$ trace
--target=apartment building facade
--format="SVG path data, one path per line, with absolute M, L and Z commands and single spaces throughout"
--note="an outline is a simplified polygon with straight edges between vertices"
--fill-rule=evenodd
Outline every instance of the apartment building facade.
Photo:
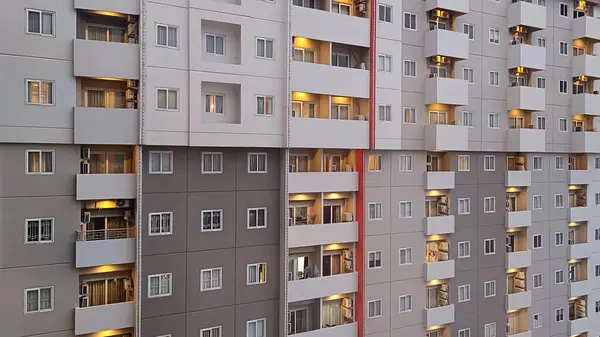
M 256 337 L 297 335 L 301 337 L 396 337 L 599 336 L 600 290 L 594 281 L 600 274 L 600 135 L 598 131 L 600 60 L 594 45 L 600 41 L 599 1 L 545 0 L 409 0 L 353 1 L 299 0 L 8 0 L 0 5 L 4 33 L 0 47 L 0 286 L 6 290 L 0 303 L 2 336 L 85 337 Z

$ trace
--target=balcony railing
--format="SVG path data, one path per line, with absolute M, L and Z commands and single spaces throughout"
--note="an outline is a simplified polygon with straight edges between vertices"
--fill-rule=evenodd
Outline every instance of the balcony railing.
M 135 228 L 114 228 L 116 229 L 93 230 L 76 230 L 76 241 L 88 241 L 105 240 L 120 239 L 131 238 L 135 238 Z

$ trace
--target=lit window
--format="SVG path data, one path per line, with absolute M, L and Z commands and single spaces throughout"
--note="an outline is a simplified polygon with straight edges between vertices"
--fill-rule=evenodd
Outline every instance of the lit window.
M 26 95 L 27 99 L 27 104 L 32 105 L 54 105 L 54 81 L 49 81 L 26 79 L 26 87 L 27 91 Z
M 55 154 L 54 150 L 26 150 L 27 160 L 26 159 L 27 174 L 54 174 L 54 164 Z
M 225 96 L 221 94 L 205 94 L 205 112 L 217 114 L 224 114 L 225 109 L 224 111 Z M 265 98 L 263 95 L 263 115 L 266 113 L 265 108 L 265 104 L 264 100 Z M 257 96 L 257 106 L 259 106 L 259 99 Z M 257 110 L 258 115 L 260 110 Z M 272 104 L 272 99 L 271 102 Z
M 369 155 L 369 172 L 381 172 L 382 170 L 382 155 Z
M 261 284 L 266 283 L 266 270 L 267 266 L 266 263 L 259 263 L 255 264 L 247 264 L 247 285 Z

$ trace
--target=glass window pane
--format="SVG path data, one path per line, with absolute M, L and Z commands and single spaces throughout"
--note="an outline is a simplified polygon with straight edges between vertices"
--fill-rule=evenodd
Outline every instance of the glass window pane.
M 39 104 L 40 102 L 40 89 L 39 82 L 33 81 L 29 81 L 28 83 L 27 81 L 28 95 L 28 102 L 30 103 Z
M 42 34 L 51 35 L 53 34 L 53 14 L 49 13 L 43 13 L 42 16 Z
M 30 11 L 29 13 L 28 11 L 28 32 L 33 33 L 39 33 L 41 32 L 40 21 L 40 13 L 38 12 L 34 12 Z
M 37 311 L 38 309 L 38 291 L 36 290 L 29 290 L 31 291 L 27 291 L 27 296 L 26 294 L 27 300 L 27 312 Z
M 266 41 L 266 57 L 269 58 L 273 58 L 273 41 Z
M 169 27 L 168 30 L 168 46 L 171 47 L 177 47 L 178 43 L 177 38 L 177 29 L 172 27 Z
M 42 163 L 41 172 L 45 172 L 48 173 L 53 172 L 53 152 L 48 151 L 46 152 L 42 152 Z
M 167 90 L 161 89 L 160 88 L 157 92 L 157 108 L 162 109 L 166 109 L 167 107 Z
M 168 45 L 167 44 L 167 27 L 163 26 L 157 26 L 157 45 L 164 46 Z
M 224 112 L 224 97 L 220 95 L 216 95 L 218 96 L 215 96 L 216 109 L 216 113 L 223 114 Z
M 216 37 L 216 49 L 215 47 L 216 54 L 220 55 L 224 55 L 224 38 L 222 37 Z
M 263 39 L 257 39 L 256 42 L 256 50 L 258 58 L 259 57 L 264 57 L 265 55 L 265 40 Z
M 40 310 L 49 310 L 52 308 L 51 303 L 51 288 L 40 289 L 40 300 L 39 304 L 40 306 Z
M 160 160 L 162 171 L 163 172 L 170 172 L 171 170 L 171 154 L 169 153 L 163 153 L 161 157 L 161 162 Z
M 175 110 L 177 110 L 178 96 L 178 92 L 175 90 L 169 90 L 168 93 L 168 109 Z

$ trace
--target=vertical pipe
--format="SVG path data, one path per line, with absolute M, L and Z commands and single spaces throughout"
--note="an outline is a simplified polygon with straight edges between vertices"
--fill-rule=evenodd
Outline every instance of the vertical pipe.
M 365 220 L 364 211 L 364 150 L 356 150 L 356 166 L 358 174 L 358 191 L 356 194 L 356 217 L 358 224 L 358 241 L 356 245 L 355 262 L 358 275 L 358 291 L 355 298 L 355 318 L 358 324 L 358 337 L 364 337 L 364 327 L 365 319 L 364 315 L 365 293 L 365 276 L 364 247 L 365 236 L 364 231 Z

